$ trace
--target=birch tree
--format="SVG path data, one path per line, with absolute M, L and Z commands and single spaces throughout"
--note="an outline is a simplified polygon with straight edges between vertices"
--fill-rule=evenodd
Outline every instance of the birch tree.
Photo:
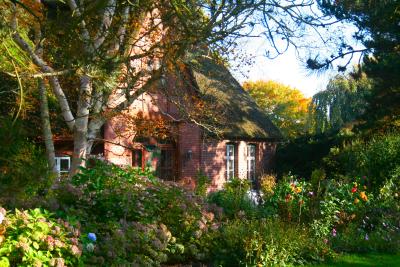
M 136 99 L 159 81 L 167 73 L 173 73 L 176 66 L 186 63 L 189 59 L 187 51 L 191 51 L 190 55 L 195 57 L 198 51 L 204 52 L 204 47 L 212 55 L 220 55 L 236 45 L 238 38 L 251 35 L 253 27 L 258 23 L 263 25 L 266 30 L 262 33 L 270 42 L 279 55 L 291 44 L 295 44 L 292 38 L 302 36 L 294 34 L 305 29 L 299 25 L 308 25 L 313 28 L 323 25 L 325 19 L 319 16 L 311 17 L 308 12 L 302 13 L 300 9 L 312 7 L 313 1 L 255 1 L 175 0 L 140 0 L 133 1 L 111 0 L 86 1 L 68 0 L 2 0 L 1 5 L 1 30 L 5 35 L 5 39 L 10 39 L 17 48 L 17 52 L 27 58 L 34 67 L 21 76 L 32 78 L 42 78 L 48 83 L 60 106 L 61 114 L 66 125 L 73 134 L 74 148 L 70 175 L 76 174 L 90 152 L 103 124 L 110 118 L 123 111 Z M 278 38 L 286 42 L 282 51 L 276 39 Z M 44 124 L 44 135 L 51 135 L 48 125 Z M 40 87 L 43 93 L 45 87 L 40 82 Z M 50 142 L 46 149 L 52 150 Z M 45 112 L 42 120 L 46 120 Z M 41 104 L 45 105 L 44 97 Z

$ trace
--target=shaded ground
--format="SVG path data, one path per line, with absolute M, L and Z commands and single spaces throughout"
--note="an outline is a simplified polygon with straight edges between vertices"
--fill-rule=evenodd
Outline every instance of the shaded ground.
M 309 265 L 309 267 L 313 266 L 314 267 L 341 266 L 342 267 L 373 267 L 392 267 L 400 266 L 400 254 L 395 255 L 391 254 L 346 254 L 339 256 L 333 261 L 318 265 Z

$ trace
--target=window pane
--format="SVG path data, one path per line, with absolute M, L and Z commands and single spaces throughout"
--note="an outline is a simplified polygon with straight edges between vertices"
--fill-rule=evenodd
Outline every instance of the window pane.
M 132 166 L 135 167 L 142 167 L 142 150 L 136 149 L 138 150 L 133 150 L 132 155 Z
M 63 158 L 61 159 L 60 160 L 60 172 L 68 172 L 70 168 L 70 159 L 68 158 Z
M 234 156 L 234 146 L 232 145 L 227 145 L 227 155 L 228 157 L 233 156 Z
M 170 150 L 161 150 L 161 160 L 160 164 L 162 168 L 168 168 L 172 167 L 172 151 Z
M 232 179 L 234 176 L 234 145 L 228 144 L 226 147 L 226 163 L 227 179 Z
M 247 148 L 247 178 L 251 180 L 255 180 L 255 152 L 256 148 L 255 145 L 248 145 Z
M 248 145 L 247 148 L 247 156 L 250 157 L 255 157 L 255 145 Z
M 161 151 L 159 160 L 158 165 L 158 172 L 159 176 L 161 179 L 172 180 L 175 178 L 174 175 L 174 150 L 168 149 L 162 149 Z

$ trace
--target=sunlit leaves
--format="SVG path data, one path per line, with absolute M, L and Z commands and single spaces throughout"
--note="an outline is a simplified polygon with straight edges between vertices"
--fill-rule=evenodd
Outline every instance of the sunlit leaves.
M 307 133 L 308 106 L 311 100 L 310 98 L 306 98 L 299 90 L 290 87 L 273 81 L 257 81 L 255 82 L 245 82 L 243 86 L 255 100 L 260 107 L 267 113 L 279 129 L 284 133 L 286 137 L 292 138 Z

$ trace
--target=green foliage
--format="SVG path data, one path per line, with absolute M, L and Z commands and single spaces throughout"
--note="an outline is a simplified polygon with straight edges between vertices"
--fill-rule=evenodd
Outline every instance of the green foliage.
M 352 123 L 365 112 L 367 105 L 367 98 L 372 86 L 372 81 L 364 77 L 357 80 L 349 76 L 337 76 L 330 80 L 326 89 L 314 95 L 310 106 L 310 116 L 312 119 L 311 125 L 315 128 L 314 131 L 318 134 L 331 131 L 338 131 L 347 124 Z
M 254 220 L 243 218 L 238 218 L 227 222 L 222 227 L 221 236 L 218 240 L 220 249 L 218 250 L 215 261 L 223 266 L 285 266 L 293 264 L 303 264 L 307 262 L 314 262 L 323 260 L 330 252 L 326 244 L 319 240 L 312 237 L 304 227 L 295 224 L 285 223 L 275 219 L 260 219 Z
M 292 140 L 289 142 L 278 146 L 276 154 L 276 161 L 280 163 L 275 167 L 279 178 L 290 172 L 301 177 L 310 177 L 313 170 L 326 167 L 322 159 L 330 153 L 332 147 L 339 146 L 348 138 L 346 136 L 336 135 L 332 135 L 322 134 L 324 135 L 306 136 Z M 330 170 L 326 169 L 328 176 Z
M 209 202 L 217 205 L 223 208 L 224 213 L 227 217 L 231 219 L 238 216 L 246 215 L 252 217 L 256 216 L 258 212 L 254 202 L 250 198 L 248 193 L 250 188 L 250 181 L 238 178 L 235 178 L 230 180 L 224 185 L 224 189 L 216 192 L 211 193 L 209 196 Z
M 4 210 L 0 208 L 0 211 L 5 217 L 4 221 L 0 222 L 0 257 L 2 266 L 78 266 L 80 263 L 80 258 L 82 250 L 79 240 L 80 230 L 72 226 L 66 221 L 56 220 L 46 211 L 37 209 L 24 211 L 16 210 L 14 212 L 5 214 Z
M 211 239 L 215 232 L 211 228 L 214 222 L 214 214 L 208 210 L 203 198 L 170 182 L 165 182 L 153 178 L 149 172 L 144 172 L 136 168 L 123 168 L 96 160 L 92 168 L 86 168 L 79 174 L 72 178 L 72 184 L 67 184 L 60 188 L 58 195 L 65 214 L 81 222 L 83 229 L 87 232 L 95 232 L 99 237 L 92 256 L 86 256 L 85 261 L 92 264 L 104 264 L 109 265 L 116 262 L 127 265 L 133 264 L 157 266 L 166 261 L 171 262 L 187 262 L 191 260 L 205 260 L 210 253 Z M 135 254 L 130 253 L 133 249 Z
M 341 150 L 333 151 L 325 161 L 333 162 L 337 167 L 337 172 L 341 174 L 345 174 L 350 176 L 361 175 L 367 176 L 370 184 L 374 189 L 378 190 L 382 185 L 400 165 L 400 135 L 397 133 L 392 133 L 381 136 L 377 136 L 368 142 L 359 141 L 355 142 L 351 145 L 345 147 Z
M 263 198 L 267 198 L 272 197 L 273 193 L 274 195 L 274 190 L 276 186 L 276 176 L 271 174 L 264 174 L 259 178 L 260 182 L 260 190 L 263 195 Z
M 208 188 L 209 187 L 211 183 L 211 179 L 203 173 L 201 172 L 200 171 L 197 175 L 197 181 L 195 191 L 196 194 L 203 197 L 206 197 Z
M 139 222 L 127 221 L 122 219 L 119 221 L 110 221 L 106 224 L 98 224 L 90 228 L 96 232 L 98 239 L 95 244 L 88 242 L 84 248 L 84 261 L 86 265 L 99 266 L 114 266 L 119 265 L 125 266 L 129 265 L 140 266 L 158 266 L 167 261 L 167 256 L 168 250 L 173 244 L 171 234 L 165 225 L 149 224 L 143 224 Z
M 291 175 L 285 177 L 280 181 L 277 184 L 274 189 L 274 193 L 269 198 L 268 196 L 263 199 L 265 207 L 271 207 L 271 206 L 275 209 L 275 213 L 279 214 L 282 220 L 292 221 L 296 221 L 301 222 L 304 215 L 308 208 L 310 196 L 309 193 L 310 191 L 309 184 Z
M 0 190 L 1 194 L 0 198 L 2 202 L 11 208 L 16 207 L 27 207 L 32 206 L 39 196 L 43 196 L 50 187 L 52 183 L 53 178 L 49 172 L 47 166 L 47 162 L 41 149 L 36 145 L 28 140 L 26 136 L 25 129 L 18 123 L 13 125 L 10 120 L 5 119 L 1 121 L 0 130 Z
M 322 11 L 328 15 L 332 15 L 339 19 L 352 23 L 359 29 L 353 37 L 365 47 L 362 69 L 370 79 L 373 79 L 375 84 L 372 89 L 371 94 L 368 100 L 369 105 L 363 118 L 365 122 L 361 129 L 364 131 L 380 131 L 383 129 L 389 129 L 393 127 L 398 129 L 399 125 L 400 107 L 398 103 L 400 102 L 400 85 L 398 77 L 400 76 L 400 55 L 398 47 L 400 40 L 400 33 L 398 25 L 400 21 L 399 9 L 400 5 L 399 1 L 374 1 L 362 0 L 358 1 L 348 0 L 344 0 L 339 2 L 332 0 L 327 1 L 318 1 Z M 354 50 L 353 46 L 342 42 L 338 47 L 339 54 L 352 53 Z

